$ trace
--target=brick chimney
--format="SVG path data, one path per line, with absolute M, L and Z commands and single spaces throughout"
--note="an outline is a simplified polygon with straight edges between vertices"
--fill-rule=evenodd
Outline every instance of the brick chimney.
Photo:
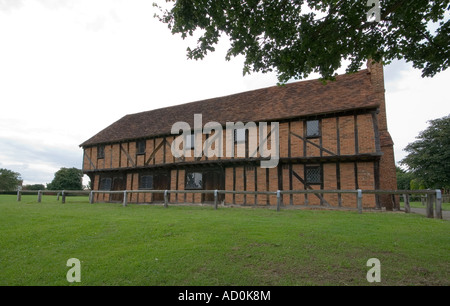
M 373 88 L 373 93 L 374 97 L 379 104 L 378 117 L 377 115 L 380 144 L 382 155 L 379 164 L 379 189 L 384 190 L 397 190 L 397 183 L 393 143 L 391 136 L 388 130 L 385 95 L 384 78 L 384 72 L 382 63 L 373 62 L 370 58 L 367 63 L 367 68 L 370 75 L 371 81 Z M 381 206 L 386 208 L 388 210 L 399 209 L 399 199 L 390 195 L 380 195 L 379 199 Z

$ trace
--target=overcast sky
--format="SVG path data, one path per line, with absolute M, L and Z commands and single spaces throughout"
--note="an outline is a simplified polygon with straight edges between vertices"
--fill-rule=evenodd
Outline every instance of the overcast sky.
M 276 85 L 277 79 L 275 74 L 254 74 L 242 77 L 243 58 L 239 57 L 228 62 L 224 60 L 227 47 L 226 41 L 203 61 L 194 61 L 186 59 L 186 47 L 195 45 L 195 41 L 183 40 L 178 36 L 172 36 L 166 26 L 152 17 L 156 11 L 151 0 L 0 0 L 0 168 L 5 168 L 21 173 L 24 184 L 49 183 L 53 178 L 54 173 L 62 167 L 82 167 L 82 152 L 80 144 L 110 124 L 128 114 Z M 427 127 L 427 121 L 448 115 L 450 111 L 448 88 L 450 83 L 450 71 L 446 71 L 431 79 L 422 79 L 420 71 L 412 69 L 412 65 L 398 61 L 384 68 L 389 129 L 395 143 L 396 162 L 405 156 L 404 147 L 415 139 L 418 133 Z

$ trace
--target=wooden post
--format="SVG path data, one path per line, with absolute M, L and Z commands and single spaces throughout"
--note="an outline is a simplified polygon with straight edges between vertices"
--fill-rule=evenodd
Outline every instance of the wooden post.
M 362 191 L 363 190 L 359 189 L 357 191 L 357 201 L 358 213 L 361 214 L 362 214 Z
M 57 195 L 57 201 L 59 201 L 60 196 L 60 192 L 58 192 Z
M 123 205 L 124 207 L 127 206 L 127 192 L 125 189 L 123 196 Z
M 41 203 L 42 196 L 42 192 L 40 189 L 38 192 L 38 201 L 37 199 L 38 203 Z
M 164 207 L 167 208 L 168 206 L 168 190 L 165 190 L 164 193 Z
M 17 192 L 17 201 L 21 201 L 21 192 L 19 189 Z
M 89 195 L 89 203 L 92 204 L 94 203 L 94 195 L 92 190 Z
M 441 190 L 437 189 L 436 192 L 436 218 L 441 219 L 443 219 L 442 212 L 442 195 Z
M 66 195 L 64 189 L 62 192 L 62 204 L 64 204 L 66 199 Z
M 434 195 L 430 194 L 427 194 L 427 203 L 426 212 L 427 218 L 433 218 L 434 216 L 433 210 L 434 200 Z
M 214 190 L 214 207 L 216 211 L 218 207 L 218 190 Z
M 402 195 L 404 196 L 405 211 L 406 213 L 410 213 L 411 211 L 411 209 L 409 199 L 409 195 L 407 194 Z
M 281 194 L 280 190 L 277 190 L 277 211 L 280 211 L 281 201 Z

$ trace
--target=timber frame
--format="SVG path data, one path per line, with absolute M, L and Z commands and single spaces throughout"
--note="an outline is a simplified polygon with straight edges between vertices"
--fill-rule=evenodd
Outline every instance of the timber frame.
M 393 144 L 387 129 L 384 95 L 383 71 L 381 65 L 369 65 L 369 69 L 355 75 L 341 76 L 329 88 L 319 86 L 317 81 L 298 82 L 281 87 L 275 87 L 221 98 L 187 104 L 193 111 L 187 112 L 184 105 L 162 109 L 158 115 L 153 111 L 126 116 L 82 144 L 83 150 L 83 170 L 90 178 L 95 191 L 100 189 L 102 178 L 112 177 L 111 190 L 118 188 L 138 190 L 143 172 L 150 176 L 153 185 L 174 190 L 187 190 L 187 180 L 198 180 L 195 186 L 206 190 L 257 191 L 292 190 L 396 189 L 395 166 L 393 159 Z M 175 158 L 171 153 L 171 145 L 177 135 L 170 134 L 169 126 L 139 136 L 144 127 L 135 123 L 160 117 L 166 117 L 159 120 L 181 119 L 187 120 L 199 110 L 219 122 L 223 115 L 222 125 L 225 129 L 226 120 L 241 120 L 245 123 L 253 118 L 255 123 L 265 121 L 278 122 L 280 127 L 280 156 L 277 168 L 260 168 L 261 156 L 249 157 L 248 130 L 246 132 L 245 157 L 189 157 Z M 317 205 L 327 207 L 342 207 L 354 205 L 354 197 L 348 197 L 344 194 L 331 195 L 325 194 L 286 194 L 282 196 L 282 205 Z M 272 195 L 225 194 L 220 200 L 243 205 L 276 205 L 276 198 Z M 170 195 L 170 200 L 177 202 L 211 202 L 210 196 L 185 193 Z M 392 209 L 399 203 L 375 194 L 371 199 L 363 201 L 370 207 Z M 229 110 L 243 103 L 249 103 L 255 99 L 254 115 L 239 117 L 239 109 L 234 113 Z M 314 111 L 301 104 L 309 103 L 301 97 L 307 95 L 310 89 L 318 95 L 313 96 L 323 108 Z M 130 197 L 131 202 L 141 203 L 163 201 L 148 195 Z M 269 92 L 275 97 L 267 102 L 272 108 L 269 115 L 267 109 L 258 109 L 260 98 L 270 99 Z M 96 194 L 96 201 L 119 201 L 121 197 L 111 198 L 107 195 Z M 312 137 L 307 136 L 307 124 L 312 121 L 312 126 L 317 127 Z M 123 185 L 118 180 L 114 186 L 114 178 L 123 177 Z M 155 173 L 165 173 L 163 181 Z M 152 126 L 163 124 L 158 120 Z M 331 92 L 334 96 L 331 102 L 329 96 Z M 224 110 L 214 110 L 223 106 Z M 272 137 L 269 132 L 266 139 Z M 204 141 L 209 135 L 203 135 Z

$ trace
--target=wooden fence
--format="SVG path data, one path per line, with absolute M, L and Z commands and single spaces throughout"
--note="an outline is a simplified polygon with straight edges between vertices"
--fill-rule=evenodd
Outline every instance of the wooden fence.
M 216 190 L 134 190 L 112 191 L 64 191 L 38 190 L 40 191 L 17 191 L 17 201 L 21 201 L 21 195 L 25 193 L 37 193 L 39 203 L 43 194 L 57 194 L 58 200 L 61 195 L 62 203 L 66 203 L 66 197 L 68 194 L 73 195 L 89 195 L 89 203 L 94 204 L 94 193 L 113 194 L 123 194 L 123 206 L 127 206 L 128 202 L 128 195 L 135 193 L 159 193 L 164 194 L 164 207 L 168 207 L 169 203 L 169 194 L 197 193 L 204 194 L 214 194 L 214 208 L 218 209 L 218 198 L 219 194 L 236 194 L 259 195 L 276 195 L 277 199 L 276 208 L 278 212 L 282 207 L 282 195 L 289 194 L 320 194 L 321 196 L 324 194 L 355 194 L 358 213 L 362 213 L 363 209 L 363 194 L 372 194 L 379 195 L 384 194 L 402 196 L 405 203 L 405 212 L 410 214 L 411 210 L 409 202 L 410 196 L 422 196 L 426 201 L 426 214 L 428 218 L 434 218 L 442 219 L 442 195 L 440 190 L 314 190 L 262 191 L 238 191 Z

